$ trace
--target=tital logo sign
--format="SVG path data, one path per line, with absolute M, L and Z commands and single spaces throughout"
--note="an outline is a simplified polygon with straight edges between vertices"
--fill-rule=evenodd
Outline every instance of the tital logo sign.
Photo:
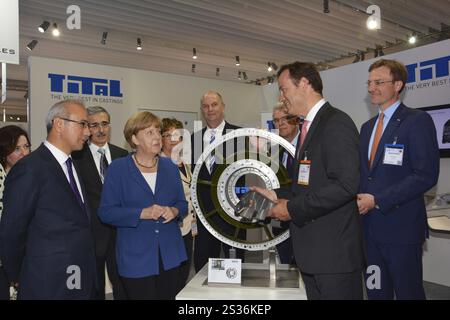
M 101 78 L 95 78 L 61 74 L 49 73 L 48 77 L 50 80 L 50 89 L 52 93 L 62 93 L 73 94 L 92 95 L 101 96 L 119 98 L 123 97 L 120 86 L 121 84 L 119 80 L 112 80 Z
M 449 76 L 449 66 L 450 56 L 443 57 L 425 61 L 418 63 L 410 64 L 406 66 L 408 73 L 408 79 L 407 83 L 410 83 L 418 81 L 429 80 L 435 78 L 437 78 Z M 417 79 L 416 72 L 417 67 L 419 70 L 419 79 Z
M 449 85 L 450 83 L 449 74 L 450 76 L 449 68 L 450 56 L 446 56 L 437 58 L 407 65 L 406 66 L 408 73 L 408 77 L 406 89 L 409 90 L 419 89 L 438 86 Z

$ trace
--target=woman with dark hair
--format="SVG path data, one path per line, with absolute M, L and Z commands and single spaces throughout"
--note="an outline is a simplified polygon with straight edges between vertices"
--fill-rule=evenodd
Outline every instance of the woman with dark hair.
M 0 219 L 3 209 L 3 192 L 5 179 L 7 174 L 17 161 L 30 153 L 30 142 L 27 133 L 20 127 L 13 125 L 9 125 L 0 129 Z M 9 300 L 10 295 L 9 292 L 9 283 L 4 272 L 0 260 L 0 300 Z

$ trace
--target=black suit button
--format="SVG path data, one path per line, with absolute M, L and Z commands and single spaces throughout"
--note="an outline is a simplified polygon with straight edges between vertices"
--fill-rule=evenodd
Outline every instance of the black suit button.
M 368 177 L 368 180 L 371 181 L 374 179 L 372 177 Z

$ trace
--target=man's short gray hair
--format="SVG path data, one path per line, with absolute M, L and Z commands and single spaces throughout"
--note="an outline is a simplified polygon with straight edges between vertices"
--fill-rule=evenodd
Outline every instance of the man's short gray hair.
M 68 99 L 66 100 L 60 101 L 54 104 L 50 109 L 48 113 L 45 121 L 46 123 L 47 133 L 49 133 L 53 127 L 53 120 L 56 118 L 69 118 L 70 114 L 67 109 L 68 106 L 74 104 L 79 105 L 85 108 L 84 103 L 79 100 L 72 99 Z
M 215 91 L 209 90 L 206 92 L 201 96 L 200 105 L 204 104 L 203 103 L 204 98 L 208 95 L 212 94 L 216 95 L 222 104 L 224 104 L 223 98 L 222 98 L 221 94 Z
M 108 117 L 108 121 L 110 121 L 110 115 L 106 109 L 101 106 L 91 106 L 86 108 L 88 115 L 89 116 L 90 116 L 101 113 L 106 113 Z
M 286 106 L 283 102 L 282 102 L 277 103 L 273 108 L 272 114 L 273 113 L 276 111 L 279 111 L 287 114 L 288 112 L 288 110 Z

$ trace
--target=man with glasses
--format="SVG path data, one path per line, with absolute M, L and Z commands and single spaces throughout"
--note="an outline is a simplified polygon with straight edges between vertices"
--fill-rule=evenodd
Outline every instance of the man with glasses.
M 121 300 L 126 298 L 124 289 L 117 272 L 115 249 L 116 233 L 115 228 L 100 221 L 97 215 L 97 211 L 99 206 L 104 179 L 107 168 L 112 160 L 129 155 L 126 150 L 109 143 L 110 135 L 110 116 L 106 109 L 100 106 L 87 107 L 90 134 L 90 139 L 84 146 L 82 150 L 73 153 L 73 157 L 82 178 L 86 187 L 87 200 L 91 210 L 92 229 L 94 233 L 97 264 L 97 272 L 99 279 L 99 287 L 97 299 L 101 300 L 105 300 L 105 264 L 112 286 L 113 296 L 115 300 Z
M 360 139 L 360 192 L 357 199 L 359 211 L 363 218 L 365 246 L 367 258 L 367 291 L 369 299 L 393 299 L 395 294 L 396 299 L 425 299 L 422 275 L 422 247 L 428 233 L 426 212 L 424 200 L 424 193 L 436 184 L 439 176 L 439 155 L 436 132 L 432 119 L 426 112 L 406 107 L 400 100 L 400 95 L 407 81 L 407 71 L 404 65 L 397 61 L 381 59 L 372 64 L 369 69 L 368 91 L 372 104 L 378 107 L 378 115 L 362 125 Z M 379 277 L 370 277 L 376 269 Z
M 286 106 L 281 103 L 276 106 L 273 109 L 272 117 L 274 125 L 277 130 L 279 135 L 291 143 L 295 147 L 296 147 L 300 132 L 299 127 L 300 118 L 296 116 L 288 114 Z M 276 246 L 279 258 L 282 264 L 296 264 L 293 255 L 292 242 L 290 238 Z M 294 159 L 288 152 L 285 151 L 280 153 L 280 165 L 286 168 L 290 177 L 293 175 Z M 275 219 L 272 223 L 272 230 L 275 236 L 280 234 L 289 228 L 289 222 L 287 221 L 279 222 L 278 226 L 273 224 L 278 222 Z
M 51 107 L 46 119 L 47 139 L 38 149 L 17 163 L 8 174 L 5 185 L 4 198 L 4 209 L 0 225 L 0 245 L 1 259 L 9 280 L 18 286 L 18 299 L 89 299 L 94 296 L 96 287 L 95 249 L 90 224 L 90 213 L 86 201 L 87 199 L 82 180 L 72 162 L 71 153 L 76 150 L 81 150 L 89 135 L 87 113 L 83 104 L 75 100 L 66 100 L 57 103 Z

